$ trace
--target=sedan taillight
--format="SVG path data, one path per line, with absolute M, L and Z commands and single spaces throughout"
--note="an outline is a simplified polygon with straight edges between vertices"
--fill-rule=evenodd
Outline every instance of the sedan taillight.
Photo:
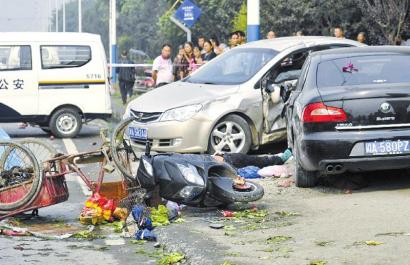
M 313 123 L 336 122 L 346 122 L 347 120 L 347 116 L 344 110 L 340 108 L 328 106 L 322 103 L 313 103 L 306 106 L 303 112 L 303 122 L 306 123 Z

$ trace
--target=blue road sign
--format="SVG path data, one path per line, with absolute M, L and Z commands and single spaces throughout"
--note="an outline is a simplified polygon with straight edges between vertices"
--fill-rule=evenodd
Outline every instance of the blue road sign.
M 179 21 L 183 22 L 186 26 L 191 27 L 194 25 L 199 18 L 201 14 L 201 9 L 195 4 L 189 0 L 185 0 L 176 11 L 175 16 Z

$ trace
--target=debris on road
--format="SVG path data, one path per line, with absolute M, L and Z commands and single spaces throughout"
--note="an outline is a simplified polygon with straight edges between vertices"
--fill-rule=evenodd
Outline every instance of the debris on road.
M 154 227 L 169 225 L 170 224 L 169 217 L 169 211 L 167 207 L 163 205 L 159 205 L 157 209 L 155 208 L 150 208 L 150 216 L 152 220 L 152 223 Z
M 113 215 L 112 215 L 115 210 L 116 206 L 113 199 L 108 199 L 100 195 L 100 194 L 96 192 L 85 202 L 85 206 L 82 210 L 80 214 L 80 222 L 83 224 L 90 224 L 95 225 L 103 223 L 105 220 L 110 222 L 114 221 Z
M 286 178 L 290 176 L 291 175 L 288 169 L 285 165 L 273 165 L 275 166 L 271 166 L 265 167 L 261 169 L 257 172 L 257 174 L 265 178 L 272 177 L 277 177 Z
M 257 179 L 263 177 L 258 173 L 260 170 L 261 169 L 255 166 L 248 166 L 243 168 L 238 169 L 238 174 L 242 177 L 246 179 Z
M 289 236 L 285 236 L 280 235 L 276 236 L 273 236 L 268 238 L 266 241 L 267 244 L 278 244 L 292 239 L 293 238 Z
M 381 245 L 384 243 L 382 242 L 370 240 L 366 241 L 364 241 L 365 244 L 369 246 L 376 246 Z
M 285 179 L 280 181 L 277 185 L 278 187 L 287 188 L 288 188 L 295 184 L 295 183 L 294 179 L 292 179 L 288 178 L 290 179 Z
M 224 228 L 224 225 L 219 223 L 212 223 L 208 226 L 211 228 L 216 229 L 220 229 Z

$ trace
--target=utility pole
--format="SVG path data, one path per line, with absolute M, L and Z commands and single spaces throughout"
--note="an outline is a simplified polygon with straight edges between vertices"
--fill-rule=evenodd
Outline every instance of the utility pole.
M 187 36 L 187 41 L 190 42 L 192 38 L 191 36 L 192 36 L 191 30 L 178 20 L 172 16 L 170 16 L 170 20 L 174 23 L 184 31 L 186 32 Z
M 260 1 L 258 0 L 247 0 L 247 41 L 249 42 L 259 40 L 260 34 Z
M 109 27 L 109 35 L 110 59 L 111 71 L 112 83 L 116 83 L 115 67 L 112 65 L 116 63 L 117 54 L 116 33 L 116 0 L 110 0 L 110 6 Z
M 55 24 L 55 31 L 57 32 L 60 30 L 58 29 L 59 23 L 59 13 L 58 0 L 55 0 L 55 9 L 56 14 L 55 19 L 56 17 Z
M 78 32 L 82 32 L 82 0 L 78 0 Z
M 63 32 L 67 31 L 66 30 L 66 17 L 65 4 L 65 0 L 63 0 Z

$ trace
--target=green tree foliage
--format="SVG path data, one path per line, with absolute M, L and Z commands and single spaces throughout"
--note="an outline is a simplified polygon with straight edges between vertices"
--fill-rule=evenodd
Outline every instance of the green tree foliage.
M 367 14 L 367 19 L 375 24 L 378 29 L 382 34 L 382 38 L 393 44 L 397 37 L 398 39 L 409 26 L 410 8 L 410 0 L 357 0 L 359 5 L 362 9 L 364 14 Z
M 331 35 L 332 29 L 336 26 L 341 26 L 345 29 L 347 37 L 354 38 L 358 32 L 365 30 L 366 26 L 363 20 L 361 11 L 355 0 L 345 0 L 341 1 L 329 0 L 261 0 L 261 22 L 262 34 L 266 34 L 268 31 L 272 30 L 276 32 L 278 36 L 288 36 L 293 34 L 298 31 L 302 30 L 305 35 Z
M 260 0 L 261 24 L 261 37 L 265 36 L 268 31 L 272 30 L 276 32 L 278 36 L 289 36 L 300 30 L 306 35 L 331 35 L 334 26 L 342 26 L 346 32 L 346 37 L 354 39 L 360 31 L 366 32 L 370 43 L 384 44 L 392 41 L 395 37 L 405 32 L 409 19 L 409 0 Z M 170 9 L 177 0 L 117 0 L 117 34 L 120 50 L 132 48 L 145 51 L 152 57 L 157 56 L 163 43 L 170 43 L 176 52 L 176 47 L 186 40 L 186 34 L 169 20 L 169 16 L 175 12 L 182 0 L 177 3 L 174 9 Z M 216 35 L 221 42 L 226 42 L 230 32 L 234 30 L 246 30 L 246 0 L 193 0 L 202 10 L 202 15 L 196 24 L 191 28 L 194 42 L 199 35 L 203 35 L 209 38 Z M 100 34 L 108 53 L 109 0 L 83 0 L 83 31 Z M 66 2 L 67 31 L 78 31 L 77 1 Z M 60 32 L 62 29 L 62 9 L 59 10 Z
M 232 31 L 235 31 L 240 30 L 246 32 L 247 28 L 247 9 L 246 2 L 244 1 L 238 13 L 235 18 L 234 17 Z

